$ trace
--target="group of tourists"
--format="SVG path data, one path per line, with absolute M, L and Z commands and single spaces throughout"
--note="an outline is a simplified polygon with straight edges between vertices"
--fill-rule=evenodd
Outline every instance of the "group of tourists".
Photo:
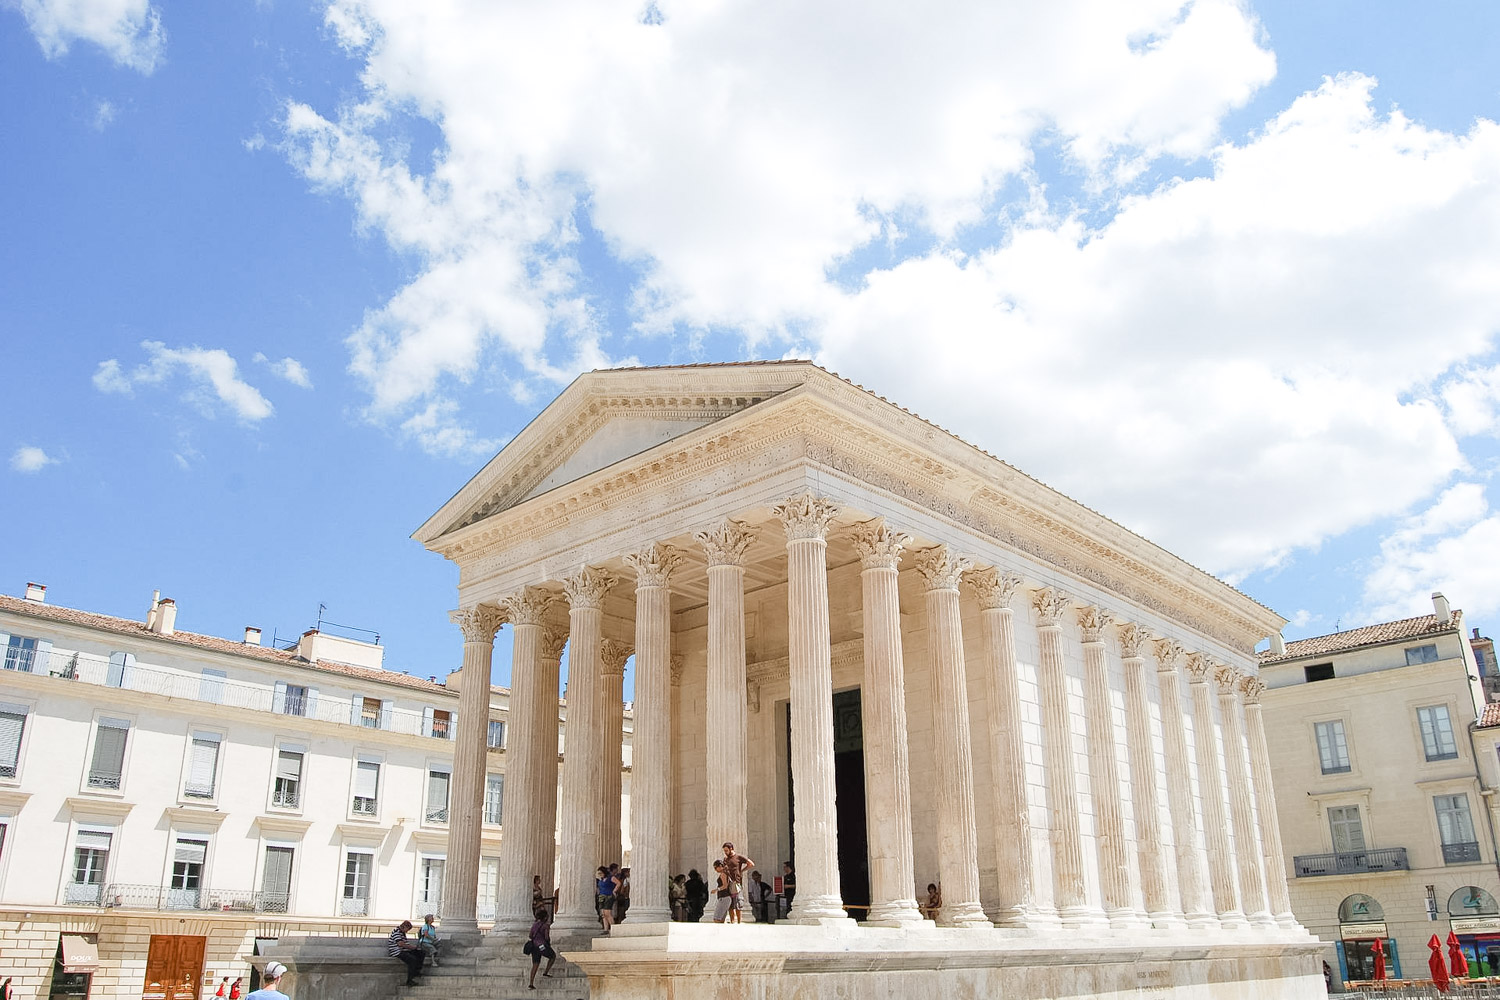
M 624 921 L 630 904 L 630 869 L 621 867 L 617 862 L 599 867 L 596 871 L 596 913 L 606 935 L 610 933 L 613 924 Z
M 710 898 L 715 898 L 714 923 L 740 923 L 745 903 L 749 902 L 755 921 L 770 924 L 780 915 L 780 906 L 773 884 L 764 879 L 752 860 L 736 852 L 733 842 L 726 842 L 722 848 L 725 855 L 713 862 L 713 883 L 706 882 L 697 869 L 673 876 L 669 888 L 669 901 L 673 920 L 679 922 L 699 922 L 703 916 Z M 789 861 L 783 864 L 783 894 L 789 910 L 795 894 L 796 880 L 794 869 Z

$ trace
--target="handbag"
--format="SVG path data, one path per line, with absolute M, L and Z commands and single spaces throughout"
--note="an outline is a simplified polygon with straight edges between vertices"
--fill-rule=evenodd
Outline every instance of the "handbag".
M 535 945 L 531 940 L 527 940 L 523 946 L 522 951 L 524 955 L 532 955 L 535 950 Z

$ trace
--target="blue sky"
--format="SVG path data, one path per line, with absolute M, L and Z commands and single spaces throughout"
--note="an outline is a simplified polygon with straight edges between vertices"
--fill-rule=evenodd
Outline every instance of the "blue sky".
M 194 5 L 163 0 L 15 0 L 0 4 L 0 344 L 9 419 L 0 438 L 1 592 L 40 580 L 58 604 L 141 618 L 153 588 L 179 600 L 181 627 L 232 637 L 247 623 L 294 635 L 317 617 L 381 632 L 391 667 L 441 677 L 459 661 L 451 568 L 406 537 L 578 371 L 613 364 L 808 356 L 932 419 L 1218 574 L 1293 619 L 1289 638 L 1424 612 L 1440 588 L 1482 628 L 1500 611 L 1500 519 L 1493 487 L 1500 413 L 1500 9 L 1491 4 L 1077 0 L 1029 9 L 861 4 L 811 15 L 803 5 L 550 4 L 543 12 L 481 4 L 351 0 Z

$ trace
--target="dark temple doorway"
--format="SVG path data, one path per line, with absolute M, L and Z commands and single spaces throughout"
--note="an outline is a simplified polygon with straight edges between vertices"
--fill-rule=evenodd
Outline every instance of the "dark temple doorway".
M 841 895 L 850 915 L 860 921 L 866 918 L 870 901 L 861 700 L 860 689 L 834 693 L 833 699 L 836 808 Z

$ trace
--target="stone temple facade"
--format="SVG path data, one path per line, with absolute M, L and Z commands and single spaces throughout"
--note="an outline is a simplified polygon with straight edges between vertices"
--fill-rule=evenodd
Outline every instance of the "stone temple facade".
M 1291 915 L 1260 709 L 1254 645 L 1283 626 L 1283 618 L 1171 554 L 916 416 L 807 362 L 598 371 L 577 379 L 414 535 L 458 566 L 464 673 L 488 674 L 496 640 L 512 644 L 513 682 L 495 947 L 516 947 L 530 921 L 531 875 L 558 868 L 557 936 L 589 975 L 593 999 L 691 997 L 1321 997 L 1319 947 Z M 767 926 L 670 923 L 668 877 L 693 867 L 705 872 L 730 840 L 769 877 L 794 859 L 798 889 L 789 921 Z M 449 933 L 474 933 L 485 753 L 484 731 L 458 733 L 444 901 Z M 629 919 L 608 938 L 596 937 L 592 870 L 620 854 L 621 672 L 633 652 L 635 726 L 628 837 L 634 889 Z M 566 641 L 568 745 L 560 767 L 556 751 L 557 646 Z M 942 906 L 934 923 L 917 909 L 928 882 L 941 884 Z M 461 698 L 483 698 L 488 685 L 461 684 Z

